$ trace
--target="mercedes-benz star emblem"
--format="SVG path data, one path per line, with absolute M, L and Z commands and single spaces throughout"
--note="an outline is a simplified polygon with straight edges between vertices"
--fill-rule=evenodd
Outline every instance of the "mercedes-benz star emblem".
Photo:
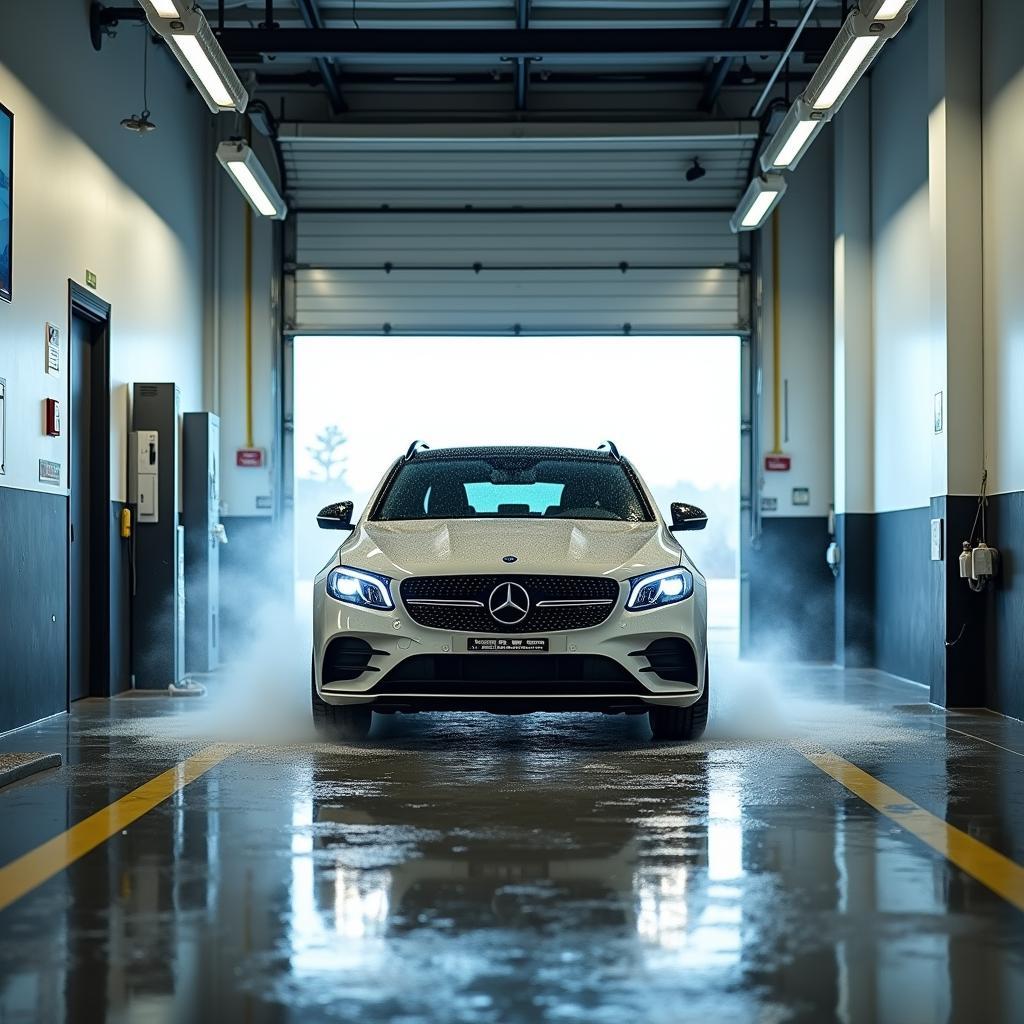
M 520 584 L 509 582 L 499 584 L 493 589 L 488 600 L 488 610 L 495 621 L 505 625 L 515 625 L 521 623 L 528 615 L 530 608 L 530 599 L 526 590 Z

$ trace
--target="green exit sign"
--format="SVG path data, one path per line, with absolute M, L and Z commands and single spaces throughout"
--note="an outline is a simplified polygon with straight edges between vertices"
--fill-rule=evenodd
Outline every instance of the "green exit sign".
M 85 275 L 86 283 L 89 288 L 95 289 L 97 286 L 97 276 L 92 270 L 86 270 Z

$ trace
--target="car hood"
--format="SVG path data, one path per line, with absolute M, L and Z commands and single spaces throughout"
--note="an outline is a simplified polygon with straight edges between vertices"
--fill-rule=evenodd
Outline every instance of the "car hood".
M 661 523 L 629 523 L 604 521 L 504 519 L 498 520 L 469 519 L 361 523 L 339 551 L 340 562 L 401 579 L 410 575 L 497 572 L 513 574 L 560 573 L 575 575 L 605 575 L 622 580 L 646 571 L 680 564 L 681 549 Z M 516 562 L 504 563 L 505 556 L 515 556 Z

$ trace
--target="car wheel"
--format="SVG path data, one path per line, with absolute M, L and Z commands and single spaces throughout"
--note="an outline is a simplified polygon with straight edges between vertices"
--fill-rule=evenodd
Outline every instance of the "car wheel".
M 318 734 L 323 738 L 335 740 L 361 740 L 366 738 L 370 730 L 372 719 L 372 709 L 367 705 L 333 706 L 322 700 L 317 691 L 315 681 L 315 669 L 311 668 L 311 702 L 313 723 Z
M 651 708 L 648 713 L 651 730 L 655 740 L 689 741 L 700 739 L 704 732 L 708 721 L 710 683 L 708 665 L 706 660 L 704 690 L 698 701 L 689 707 L 684 708 L 664 706 Z

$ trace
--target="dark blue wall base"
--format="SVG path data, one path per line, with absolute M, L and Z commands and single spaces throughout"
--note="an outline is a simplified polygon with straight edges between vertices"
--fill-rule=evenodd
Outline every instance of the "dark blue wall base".
M 843 665 L 862 664 L 860 644 L 872 647 L 874 667 L 928 685 L 932 703 L 948 707 L 987 707 L 1015 717 L 1024 717 L 1024 586 L 1015 576 L 1015 567 L 1024 563 L 1024 495 L 1017 493 L 992 497 L 988 513 L 988 540 L 1005 554 L 999 578 L 985 593 L 974 593 L 960 577 L 958 561 L 962 541 L 970 537 L 978 501 L 972 496 L 938 496 L 928 507 L 869 515 L 837 515 L 837 537 L 841 537 L 843 565 L 836 592 L 836 662 Z M 944 520 L 944 559 L 931 561 L 930 519 Z M 865 580 L 870 572 L 873 586 Z
M 835 651 L 835 613 L 834 578 L 824 559 L 829 539 L 827 517 L 772 517 L 762 519 L 761 543 L 758 548 L 745 547 L 743 572 L 749 577 L 749 614 L 744 633 L 743 655 L 755 658 L 775 658 L 832 662 Z
M 862 554 L 844 550 L 844 561 L 861 558 L 870 565 L 874 577 L 875 655 L 874 665 L 881 670 L 928 685 L 932 675 L 932 660 L 941 648 L 942 638 L 933 597 L 940 578 L 939 563 L 930 562 L 930 509 L 925 507 L 875 514 L 873 518 L 874 547 L 866 549 Z
M 984 596 L 986 608 L 986 639 L 985 706 L 1018 719 L 1024 719 L 1024 491 L 992 496 L 988 509 L 988 542 L 999 549 L 1001 557 L 1000 573 Z
M 875 662 L 875 516 L 867 513 L 848 513 L 835 516 L 835 539 L 842 553 L 835 588 L 835 663 L 844 667 L 853 668 L 873 666 Z
M 0 487 L 0 686 L 0 733 L 67 709 L 67 497 L 62 495 Z

